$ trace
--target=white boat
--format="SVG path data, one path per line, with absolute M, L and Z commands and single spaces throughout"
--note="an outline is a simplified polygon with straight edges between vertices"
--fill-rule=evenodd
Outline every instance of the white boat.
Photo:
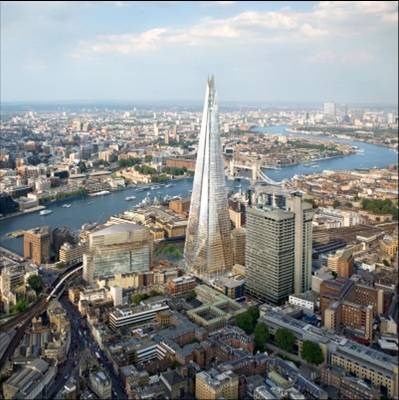
M 65 208 L 70 208 L 71 206 L 71 204 L 63 204 L 62 207 Z
M 164 186 L 168 188 L 172 186 L 172 184 L 166 184 L 166 185 Z
M 52 211 L 50 210 L 41 210 L 39 214 L 42 216 L 44 216 L 52 213 Z
M 93 193 L 91 193 L 88 195 L 92 197 L 96 196 L 100 196 L 110 194 L 110 191 L 104 190 L 102 191 L 97 192 Z
M 136 199 L 136 197 L 134 196 L 129 196 L 124 198 L 126 199 L 124 200 L 128 201 Z

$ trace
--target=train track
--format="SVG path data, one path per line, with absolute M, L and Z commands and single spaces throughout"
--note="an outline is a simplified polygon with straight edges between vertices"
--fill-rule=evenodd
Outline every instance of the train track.
M 24 335 L 26 331 L 30 325 L 33 318 L 37 317 L 43 313 L 46 309 L 49 303 L 44 295 L 39 300 L 28 309 L 23 312 L 24 313 L 19 314 L 9 321 L 0 326 L 0 330 L 3 331 L 10 330 L 16 328 L 16 333 L 9 344 L 6 350 L 2 356 L 0 360 L 0 370 L 6 361 L 12 356 Z M 53 282 L 52 287 L 56 287 L 62 278 L 69 273 L 73 269 L 77 267 L 75 266 L 68 269 Z M 51 288 L 48 288 L 45 295 L 51 292 Z M 59 289 L 63 288 L 62 284 Z

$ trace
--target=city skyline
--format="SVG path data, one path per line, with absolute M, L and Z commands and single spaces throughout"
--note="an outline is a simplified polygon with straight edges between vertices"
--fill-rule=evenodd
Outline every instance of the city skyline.
M 1 7 L 1 102 L 59 101 L 198 101 L 202 78 L 212 72 L 218 76 L 218 84 L 223 95 L 219 102 L 278 102 L 306 103 L 333 100 L 338 102 L 373 104 L 397 104 L 397 2 L 201 2 L 197 5 L 192 2 L 162 4 L 158 2 L 76 2 L 71 5 L 64 2 L 37 2 L 31 3 L 2 2 Z
M 398 334 L 399 330 L 398 77 L 398 1 L 74 1 L 0 1 L 0 399 L 182 399 L 186 400 L 305 399 L 399 399 Z

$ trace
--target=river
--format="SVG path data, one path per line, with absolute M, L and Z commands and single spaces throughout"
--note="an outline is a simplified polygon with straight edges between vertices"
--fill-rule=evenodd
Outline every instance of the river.
M 79 229 L 86 222 L 105 222 L 111 215 L 122 212 L 139 203 L 145 196 L 148 191 L 152 198 L 156 195 L 160 198 L 166 195 L 173 196 L 187 196 L 192 188 L 192 178 L 174 181 L 170 187 L 162 186 L 158 189 L 141 191 L 136 188 L 132 188 L 99 197 L 91 197 L 83 199 L 68 200 L 47 206 L 53 213 L 46 216 L 40 216 L 38 212 L 15 217 L 0 221 L 0 245 L 22 255 L 22 238 L 7 238 L 6 233 L 22 229 L 28 229 L 39 226 L 48 225 L 53 228 L 62 226 L 66 226 L 73 230 Z M 385 167 L 391 164 L 397 164 L 397 155 L 393 150 L 383 147 L 356 141 L 352 141 L 321 136 L 320 140 L 331 140 L 348 143 L 363 150 L 364 152 L 343 157 L 318 161 L 316 167 L 307 167 L 303 165 L 298 165 L 286 167 L 276 170 L 265 170 L 266 174 L 275 181 L 291 178 L 295 175 L 311 174 L 325 170 L 351 170 L 359 168 Z M 259 128 L 258 130 L 267 134 L 287 134 L 284 126 L 273 126 L 275 127 Z M 227 181 L 229 188 L 237 190 L 238 182 L 234 181 Z M 241 185 L 244 190 L 248 185 L 247 180 L 242 180 Z M 137 198 L 131 201 L 126 201 L 125 197 L 133 195 Z M 63 203 L 71 203 L 70 209 L 61 207 Z

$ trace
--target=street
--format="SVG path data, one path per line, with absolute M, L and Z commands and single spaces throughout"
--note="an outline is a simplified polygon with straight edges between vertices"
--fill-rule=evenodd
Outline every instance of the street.
M 55 380 L 48 391 L 48 397 L 53 398 L 59 392 L 70 376 L 74 376 L 78 382 L 78 365 L 81 351 L 89 347 L 93 355 L 97 352 L 100 356 L 99 363 L 107 372 L 112 381 L 113 396 L 122 399 L 127 399 L 122 383 L 119 378 L 114 372 L 112 366 L 96 343 L 87 325 L 86 319 L 82 318 L 75 306 L 69 300 L 65 294 L 58 299 L 68 314 L 71 325 L 71 343 L 66 362 L 60 366 Z

